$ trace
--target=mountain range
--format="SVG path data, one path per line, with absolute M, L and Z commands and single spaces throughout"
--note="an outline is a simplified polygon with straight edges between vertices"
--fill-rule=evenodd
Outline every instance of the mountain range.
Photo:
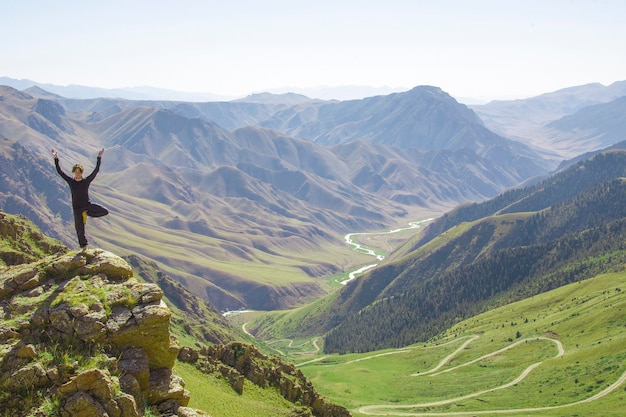
M 234 100 L 238 97 L 230 97 L 212 93 L 186 92 L 148 86 L 136 87 L 114 88 L 110 89 L 72 84 L 65 86 L 39 82 L 27 79 L 16 79 L 8 77 L 0 76 L 0 85 L 7 85 L 22 91 L 32 87 L 38 87 L 55 94 L 70 98 L 84 99 L 106 97 L 133 100 L 169 100 L 199 102 Z M 287 87 L 277 88 L 266 90 L 273 95 L 281 95 L 292 92 L 325 100 L 346 100 L 393 93 L 407 90 L 403 88 L 379 87 L 352 85 L 335 87 L 327 86 L 309 87 L 305 88 L 299 87 Z M 254 93 L 252 95 L 262 95 L 266 93 Z
M 93 198 L 109 208 L 113 215 L 92 221 L 87 227 L 94 243 L 124 253 L 138 253 L 158 263 L 168 274 L 224 311 L 243 307 L 263 310 L 292 307 L 318 298 L 330 291 L 328 277 L 349 272 L 365 259 L 347 249 L 342 236 L 348 232 L 389 228 L 446 211 L 461 203 L 482 201 L 525 181 L 547 174 L 565 158 L 553 148 L 548 158 L 544 149 L 493 133 L 474 110 L 460 103 L 437 87 L 421 86 L 406 92 L 346 101 L 324 101 L 293 94 L 277 95 L 261 94 L 230 102 L 191 102 L 111 99 L 68 99 L 33 86 L 22 91 L 0 86 L 0 206 L 4 211 L 28 215 L 47 233 L 71 246 L 75 241 L 66 187 L 52 168 L 51 148 L 58 149 L 65 171 L 77 160 L 92 168 L 98 148 L 106 148 L 101 171 L 92 188 Z M 574 94 L 582 104 L 596 87 L 582 86 Z M 600 144 L 584 142 L 576 146 L 587 151 L 597 150 Z M 570 114 L 569 128 L 584 121 Z M 611 108 L 620 104 L 619 100 L 603 104 Z
M 626 95 L 626 81 L 619 81 L 606 86 L 596 83 L 572 87 L 521 100 L 495 101 L 482 105 L 474 105 L 470 106 L 491 130 L 512 139 L 526 143 L 538 150 L 543 150 L 546 157 L 571 158 L 592 150 L 605 147 L 624 139 L 614 128 L 624 124 L 619 100 Z M 593 110 L 600 118 L 591 120 Z M 607 124 L 607 119 L 612 119 Z
M 249 407 L 264 415 L 351 415 L 347 409 L 324 400 L 296 367 L 265 356 L 254 347 L 232 340 L 251 340 L 262 349 L 281 353 L 275 342 L 317 357 L 297 366 L 318 362 L 320 369 L 417 349 L 443 348 L 469 337 L 453 355 L 477 356 L 468 345 L 489 329 L 486 345 L 529 346 L 526 331 L 558 345 L 571 343 L 541 367 L 563 366 L 572 399 L 557 400 L 558 407 L 588 403 L 614 391 L 624 380 L 619 296 L 626 262 L 626 141 L 620 135 L 624 102 L 618 84 L 575 87 L 521 103 L 491 103 L 481 109 L 467 108 L 436 87 L 420 86 L 406 92 L 343 102 L 315 100 L 299 95 L 260 94 L 232 102 L 192 103 L 101 98 L 85 100 L 69 99 L 35 87 L 23 91 L 0 86 L 0 205 L 2 217 L 0 259 L 2 310 L 1 342 L 10 346 L 2 356 L 3 402 L 14 410 L 37 410 L 38 415 L 53 415 L 50 410 L 103 409 L 139 415 L 137 404 L 146 404 L 146 411 L 187 416 L 206 414 L 187 407 L 189 393 L 174 372 L 174 362 L 199 398 L 214 385 L 227 387 L 200 407 L 230 417 L 234 406 L 219 407 L 236 391 L 237 411 Z M 44 235 L 75 245 L 68 190 L 53 168 L 50 148 L 58 149 L 63 169 L 80 160 L 90 172 L 100 148 L 105 148 L 101 172 L 92 186 L 92 199 L 110 209 L 109 217 L 88 220 L 88 235 L 96 247 L 81 254 Z M 430 217 L 425 229 L 407 229 L 401 237 L 360 233 L 351 237 L 389 250 L 384 259 L 376 249 L 379 264 L 355 279 L 345 280 L 345 274 L 372 259 L 348 249 L 346 233 L 360 231 L 376 232 Z M 573 294 L 548 291 L 586 280 L 586 285 L 602 275 L 617 283 L 592 296 L 557 301 L 542 297 L 545 308 L 528 316 L 510 303 L 548 294 Z M 575 317 L 580 334 L 609 322 L 604 339 L 558 335 L 554 330 Z M 251 384 L 271 388 L 283 397 L 249 406 Z M 241 308 L 260 310 L 241 314 L 241 333 L 218 312 Z M 507 305 L 507 319 L 485 322 L 476 315 Z M 476 366 L 501 381 L 501 361 L 489 359 Z M 143 369 L 128 368 L 136 383 L 116 369 L 131 366 L 130 356 L 143 358 Z M 365 362 L 356 366 L 360 375 L 390 368 Z M 541 404 L 547 404 L 542 390 L 553 385 L 546 369 L 539 380 Z M 623 399 L 613 393 L 604 412 L 623 409 Z M 345 354 L 408 347 L 356 359 Z M 387 390 L 381 396 L 387 404 L 404 401 Z M 481 413 L 492 408 L 482 396 L 491 391 L 478 391 Z M 13 394 L 32 386 L 24 401 L 15 401 Z M 439 403 L 463 406 L 465 396 Z M 592 318 L 587 318 L 585 304 L 596 304 Z M 595 358 L 578 371 L 593 347 Z M 471 319 L 483 323 L 464 334 Z M 427 363 L 416 353 L 411 366 Z M 45 233 L 27 225 L 30 217 Z M 390 372 L 373 378 L 384 384 Z M 354 395 L 348 388 L 335 398 Z M 321 375 L 310 368 L 316 383 Z M 545 135 L 521 137 L 532 131 Z M 155 392 L 158 384 L 170 390 Z

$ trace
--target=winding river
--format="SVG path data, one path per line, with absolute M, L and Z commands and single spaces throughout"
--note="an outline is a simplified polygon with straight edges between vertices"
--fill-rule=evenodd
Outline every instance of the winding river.
M 374 256 L 380 263 L 386 256 L 378 254 L 372 249 L 365 246 L 353 240 L 353 236 L 358 236 L 385 235 L 392 234 L 407 230 L 419 228 L 425 223 L 432 221 L 435 218 L 430 218 L 422 220 L 408 223 L 408 227 L 381 232 L 361 233 L 349 233 L 344 236 L 344 241 L 349 245 L 353 246 L 354 251 L 368 255 Z M 345 285 L 350 281 L 357 277 L 357 276 L 370 269 L 375 267 L 379 264 L 377 263 L 366 265 L 358 269 L 353 271 L 348 274 L 348 279 L 339 282 L 343 285 Z
M 347 277 L 349 278 L 339 282 L 343 285 L 346 285 L 350 281 L 354 279 L 359 275 L 372 268 L 376 267 L 386 256 L 378 254 L 374 250 L 353 240 L 353 237 L 358 236 L 386 235 L 396 233 L 407 230 L 419 228 L 425 223 L 432 221 L 435 218 L 428 218 L 426 219 L 408 223 L 408 227 L 401 228 L 380 232 L 367 232 L 349 233 L 344 236 L 344 241 L 349 245 L 353 246 L 354 251 L 375 257 L 378 262 L 376 263 L 366 265 L 349 273 Z M 225 316 L 230 316 L 252 311 L 254 310 L 234 310 L 232 311 L 226 311 L 222 313 Z

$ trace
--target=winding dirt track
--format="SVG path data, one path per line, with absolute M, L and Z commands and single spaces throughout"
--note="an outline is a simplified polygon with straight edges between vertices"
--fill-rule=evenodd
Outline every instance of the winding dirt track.
M 438 370 L 464 349 L 474 340 L 478 339 L 478 336 L 473 336 L 465 342 L 456 350 L 446 357 L 435 367 L 425 372 L 412 374 L 411 376 L 421 376 L 425 375 L 432 374 Z
M 569 407 L 585 403 L 589 403 L 605 396 L 619 388 L 626 380 L 626 372 L 614 383 L 602 391 L 586 399 L 563 405 L 518 409 L 511 409 L 456 412 L 418 412 L 398 411 L 404 409 L 438 406 L 453 403 L 482 395 L 491 392 L 512 387 L 520 382 L 529 375 L 531 371 L 543 363 L 543 361 L 532 364 L 528 367 L 514 380 L 500 386 L 459 397 L 434 402 L 405 405 L 388 405 L 384 404 L 364 406 L 358 409 L 358 413 L 369 415 L 398 416 L 473 416 L 491 414 L 510 414 L 550 410 Z M 470 343 L 479 337 L 475 336 L 468 340 L 459 348 L 442 360 L 436 367 L 425 372 L 411 375 L 412 376 L 423 376 L 427 375 L 434 376 L 475 363 L 486 358 L 499 354 L 529 340 L 547 340 L 556 344 L 558 352 L 555 358 L 563 356 L 565 352 L 561 342 L 557 340 L 544 337 L 540 337 L 529 339 L 522 339 L 496 351 L 460 365 L 437 373 L 437 371 Z

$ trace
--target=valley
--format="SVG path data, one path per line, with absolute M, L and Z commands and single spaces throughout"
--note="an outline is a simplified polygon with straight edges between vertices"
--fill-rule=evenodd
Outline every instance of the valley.
M 93 244 L 124 254 L 138 254 L 158 263 L 163 270 L 221 310 L 293 308 L 330 293 L 333 278 L 364 263 L 343 242 L 342 236 L 351 231 L 373 231 L 408 223 L 409 219 L 441 214 L 462 203 L 486 200 L 509 188 L 553 170 L 565 154 L 538 149 L 488 130 L 478 115 L 504 125 L 511 103 L 496 103 L 473 111 L 436 86 L 418 86 L 406 92 L 341 102 L 310 99 L 304 96 L 278 95 L 259 101 L 257 96 L 230 102 L 185 103 L 176 101 L 65 98 L 35 87 L 22 91 L 0 85 L 0 131 L 2 150 L 0 157 L 0 206 L 7 212 L 27 215 L 46 233 L 70 245 L 74 244 L 70 210 L 66 203 L 67 190 L 51 170 L 49 148 L 61 149 L 62 166 L 74 160 L 93 161 L 94 149 L 107 148 L 100 173 L 92 191 L 95 199 L 110 209 L 112 216 L 93 223 Z M 563 93 L 556 92 L 541 98 L 542 108 L 554 108 L 542 117 L 562 117 L 591 103 L 605 103 L 613 113 L 622 108 L 610 102 L 621 90 L 618 84 L 610 86 L 580 87 L 564 106 Z M 578 143 L 566 147 L 590 152 L 601 144 L 578 138 Z M 523 122 L 527 107 L 513 105 L 517 123 Z M 527 122 L 538 120 L 532 112 Z
M 442 416 L 446 415 L 617 416 L 626 406 L 625 268 L 626 262 L 626 155 L 621 116 L 626 102 L 619 99 L 624 85 L 586 86 L 526 100 L 468 108 L 437 87 L 419 86 L 403 93 L 339 102 L 278 95 L 267 100 L 205 103 L 63 98 L 37 88 L 21 91 L 0 85 L 0 211 L 30 219 L 41 229 L 16 240 L 13 228 L 5 228 L 4 262 L 28 263 L 48 252 L 33 245 L 47 235 L 60 240 L 60 250 L 70 253 L 75 242 L 68 190 L 51 167 L 50 148 L 61 149 L 65 169 L 75 160 L 93 164 L 94 149 L 106 148 L 101 171 L 92 190 L 92 199 L 110 209 L 109 217 L 89 221 L 88 234 L 94 247 L 118 253 L 141 279 L 161 288 L 165 305 L 171 306 L 170 332 L 186 350 L 176 366 L 189 383 L 192 405 L 217 417 L 250 416 L 269 417 L 298 415 L 298 388 L 312 384 L 326 398 L 360 417 L 372 415 Z M 208 357 L 209 350 L 226 355 L 203 371 L 186 362 L 194 353 Z M 244 360 L 261 362 L 254 369 L 275 379 L 273 389 L 263 389 L 268 380 L 247 373 Z M 0 312 L 10 317 L 16 307 L 7 300 Z M 9 328 L 0 335 L 13 343 L 19 335 Z M 302 372 L 296 383 L 287 376 Z M 251 395 L 239 395 L 244 384 Z
M 271 338 L 273 328 L 280 334 L 290 333 L 279 330 L 291 320 L 300 320 L 313 310 L 325 308 L 323 301 L 301 311 L 244 315 L 238 319 L 249 320 L 259 338 L 253 342 L 272 352 L 293 361 L 329 398 L 351 410 L 356 417 L 371 415 L 424 416 L 522 415 L 533 416 L 561 416 L 566 415 L 619 416 L 618 410 L 626 405 L 625 387 L 626 339 L 624 335 L 626 299 L 622 290 L 626 282 L 622 248 L 608 256 L 617 258 L 610 268 L 617 272 L 594 274 L 589 278 L 503 305 L 456 323 L 428 340 L 394 349 L 375 350 L 368 353 L 328 354 L 320 345 L 322 334 L 299 338 Z M 480 239 L 487 248 L 495 245 L 471 230 L 486 225 L 497 226 L 488 233 L 492 239 L 517 238 L 519 231 L 512 227 L 532 218 L 529 213 L 502 213 L 494 201 L 490 209 L 502 214 L 472 222 L 464 222 L 420 248 L 427 253 L 436 253 L 438 248 L 454 242 L 464 236 L 474 242 Z M 345 237 L 356 247 L 372 256 L 383 256 L 377 248 L 386 246 L 385 233 L 356 235 L 360 242 L 351 241 L 354 236 Z M 563 267 L 563 271 L 580 269 L 585 263 L 600 265 L 606 257 L 602 256 Z M 554 215 L 557 223 L 568 222 L 561 214 L 569 205 L 557 206 Z M 588 212 L 595 217 L 605 210 L 612 213 L 609 202 Z M 543 199 L 529 191 L 533 197 L 517 196 L 524 205 Z M 404 240 L 410 245 L 424 235 L 411 230 L 413 237 L 404 235 Z M 615 207 L 622 211 L 621 198 L 610 197 Z M 624 182 L 618 179 L 611 186 L 616 192 Z M 537 227 L 539 234 L 549 233 L 547 228 Z M 502 205 L 512 209 L 504 195 Z M 349 297 L 344 286 L 343 297 Z M 370 274 L 358 282 L 372 278 Z M 536 189 L 546 191 L 541 184 Z
M 625 327 L 626 296 L 622 290 L 626 283 L 626 272 L 602 275 L 487 312 L 459 323 L 429 342 L 364 354 L 329 355 L 314 351 L 303 341 L 275 341 L 270 346 L 291 358 L 328 398 L 351 409 L 355 417 L 374 415 L 403 416 L 459 416 L 512 414 L 532 416 L 562 416 L 569 412 L 593 416 L 618 416 L 612 411 L 626 406 L 626 353 L 622 348 L 626 344 Z

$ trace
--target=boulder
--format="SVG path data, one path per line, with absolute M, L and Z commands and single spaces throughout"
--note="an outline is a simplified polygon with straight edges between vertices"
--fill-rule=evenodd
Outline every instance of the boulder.
M 150 369 L 167 368 L 173 368 L 179 349 L 174 340 L 170 338 L 169 327 L 171 311 L 161 299 L 160 301 L 137 306 L 132 309 L 132 319 L 127 321 L 126 325 L 122 327 L 116 332 L 110 335 L 110 343 L 121 350 L 133 347 L 141 348 L 147 354 L 149 363 Z
M 76 412 L 83 413 L 82 409 L 89 410 L 95 416 L 121 417 L 124 415 L 133 417 L 138 415 L 135 400 L 131 395 L 125 394 L 116 395 L 114 380 L 108 371 L 97 369 L 90 369 L 79 374 L 74 377 L 68 382 L 58 387 L 57 394 L 60 398 L 65 399 L 63 409 L 68 412 Z
M 78 269 L 78 273 L 87 275 L 91 274 L 102 273 L 112 280 L 124 280 L 132 277 L 133 271 L 129 264 L 120 257 L 110 252 L 98 249 L 94 250 L 88 251 L 86 255 L 87 260 L 83 266 Z
M 199 353 L 195 349 L 188 347 L 182 347 L 179 352 L 178 355 L 178 360 L 188 363 L 196 363 L 199 358 Z
M 190 396 L 188 391 L 184 389 L 184 380 L 173 373 L 171 369 L 163 368 L 151 371 L 149 384 L 149 388 L 147 392 L 147 400 L 149 404 L 159 404 L 169 400 L 173 400 L 180 406 L 185 406 L 189 403 Z
M 6 384 L 9 391 L 17 392 L 17 391 L 43 387 L 47 386 L 50 382 L 44 369 L 40 363 L 31 363 L 14 371 L 7 380 Z
M 111 417 L 100 403 L 86 392 L 81 391 L 75 393 L 66 400 L 61 409 L 60 413 L 62 417 Z
M 37 354 L 34 345 L 30 344 L 17 348 L 16 352 L 16 356 L 19 358 L 28 359 L 33 359 L 36 355 Z
M 141 282 L 134 278 L 131 266 L 119 256 L 100 249 L 91 249 L 83 253 L 65 251 L 30 262 L 0 268 L 0 378 L 3 382 L 1 415 L 41 415 L 41 401 L 53 395 L 59 403 L 58 415 L 66 417 L 139 417 L 147 406 L 165 416 L 175 416 L 179 409 L 184 415 L 204 417 L 209 415 L 186 407 L 189 401 L 189 393 L 184 388 L 184 381 L 172 372 L 179 349 L 170 334 L 171 311 L 163 301 L 163 291 L 156 285 Z
M 176 412 L 177 417 L 209 417 L 211 416 L 203 411 L 190 408 L 186 407 L 179 407 Z
M 15 293 L 17 293 L 31 289 L 40 284 L 39 269 L 31 264 L 24 264 L 22 265 L 12 266 L 1 271 L 0 274 L 0 300 L 4 299 Z
M 122 374 L 133 376 L 142 390 L 147 390 L 150 382 L 150 374 L 149 359 L 147 354 L 143 349 L 135 348 L 131 348 L 123 351 L 118 362 L 118 369 Z

